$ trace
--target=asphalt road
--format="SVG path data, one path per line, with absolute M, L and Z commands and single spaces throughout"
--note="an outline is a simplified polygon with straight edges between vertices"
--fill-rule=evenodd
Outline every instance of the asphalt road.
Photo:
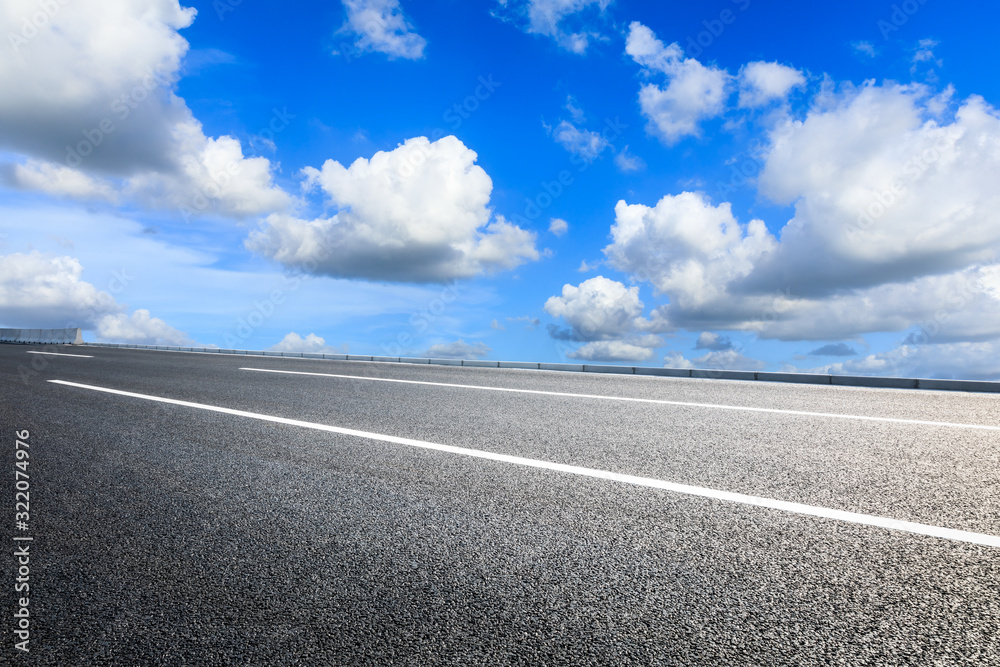
M 0 345 L 4 531 L 2 664 L 73 665 L 344 665 L 1000 665 L 1000 548 L 646 486 L 524 464 L 522 459 L 584 468 L 974 533 L 996 541 L 1000 526 L 1000 396 L 955 393 L 194 354 L 96 348 L 60 348 L 89 358 L 31 355 L 39 346 Z M 30 536 L 30 654 L 16 650 L 15 622 L 18 537 Z M 15 431 L 30 431 L 30 525 L 15 529 Z M 53 380 L 306 422 L 290 424 L 57 383 Z M 318 429 L 314 424 L 350 429 L 403 442 Z M 354 377 L 254 372 L 245 367 Z

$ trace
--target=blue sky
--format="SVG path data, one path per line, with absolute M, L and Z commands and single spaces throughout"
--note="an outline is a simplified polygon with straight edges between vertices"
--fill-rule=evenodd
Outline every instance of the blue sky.
M 226 0 L 180 4 L 173 0 L 13 0 L 0 9 L 5 44 L 0 66 L 0 326 L 82 326 L 89 340 L 414 356 L 439 356 L 1000 379 L 1000 216 L 995 185 L 1000 160 L 1000 91 L 991 67 L 997 8 L 977 3 L 765 3 L 752 0 L 682 3 L 574 0 L 302 2 L 292 7 Z

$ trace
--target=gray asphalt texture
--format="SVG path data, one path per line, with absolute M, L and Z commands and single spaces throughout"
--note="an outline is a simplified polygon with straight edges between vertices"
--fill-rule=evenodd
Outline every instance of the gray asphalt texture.
M 1000 549 L 985 547 L 443 453 L 51 384 L 57 379 L 327 424 L 991 534 L 1000 536 L 1000 432 L 277 374 L 244 372 L 240 366 L 975 424 L 1000 425 L 1000 396 L 974 394 L 193 354 L 83 347 L 59 350 L 94 355 L 94 359 L 29 356 L 41 346 L 0 345 L 2 451 L 5 553 L 13 551 L 14 431 L 31 432 L 31 654 L 13 649 L 14 559 L 0 559 L 5 624 L 0 664 L 83 665 L 1000 665 Z

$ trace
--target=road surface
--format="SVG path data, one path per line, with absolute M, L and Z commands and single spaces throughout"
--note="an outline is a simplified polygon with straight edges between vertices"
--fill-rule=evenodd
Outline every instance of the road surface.
M 235 356 L 75 347 L 44 355 L 42 346 L 0 345 L 6 552 L 30 545 L 30 654 L 15 649 L 17 557 L 6 557 L 2 664 L 75 665 L 205 664 L 538 665 L 995 665 L 1000 657 L 1000 395 Z M 22 530 L 15 524 L 16 431 L 30 432 L 30 520 Z

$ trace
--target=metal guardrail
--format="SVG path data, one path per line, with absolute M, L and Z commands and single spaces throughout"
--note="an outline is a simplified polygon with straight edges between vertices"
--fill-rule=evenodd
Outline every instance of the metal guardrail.
M 374 362 L 440 365 L 470 367 L 559 371 L 687 378 L 715 379 L 862 387 L 935 390 L 1000 393 L 1000 382 L 986 381 L 866 376 L 704 369 L 683 369 L 630 366 L 531 362 L 417 358 L 363 355 L 277 352 L 227 349 L 104 343 L 84 343 L 85 346 L 256 356 Z

